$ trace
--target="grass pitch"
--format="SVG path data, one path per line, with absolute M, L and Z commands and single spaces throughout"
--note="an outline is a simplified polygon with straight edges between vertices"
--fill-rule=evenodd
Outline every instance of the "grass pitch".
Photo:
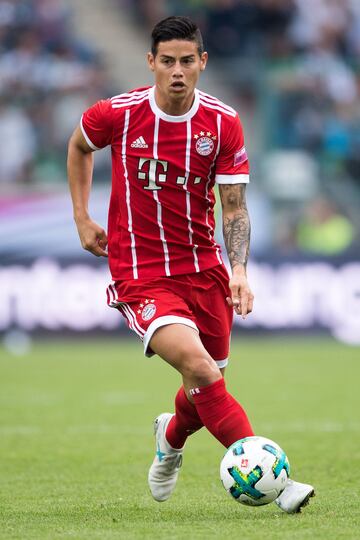
M 204 429 L 189 440 L 178 485 L 172 499 L 160 504 L 152 500 L 147 487 L 147 472 L 154 453 L 152 420 L 158 413 L 172 409 L 172 398 L 179 385 L 179 376 L 159 358 L 145 359 L 139 342 L 123 341 L 37 343 L 27 356 L 15 357 L 0 349 L 0 538 L 25 540 L 92 539 L 257 539 L 360 539 L 360 399 L 359 395 L 360 351 L 325 339 L 278 339 L 233 341 L 232 361 L 227 373 L 228 388 L 241 402 L 247 410 L 257 433 L 275 439 L 289 455 L 293 478 L 315 484 L 317 495 L 300 515 L 287 516 L 273 504 L 259 508 L 248 508 L 237 504 L 227 496 L 220 483 L 218 469 L 224 450 Z

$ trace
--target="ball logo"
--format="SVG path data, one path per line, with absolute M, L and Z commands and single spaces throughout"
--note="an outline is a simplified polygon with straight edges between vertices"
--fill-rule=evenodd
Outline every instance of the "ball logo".
M 214 143 L 212 139 L 208 137 L 204 136 L 199 138 L 196 143 L 196 150 L 199 154 L 203 156 L 207 156 L 211 154 L 214 148 Z
M 144 307 L 142 311 L 141 316 L 144 321 L 147 321 L 154 317 L 154 316 L 156 312 L 156 307 L 153 303 L 149 303 Z
M 240 467 L 243 468 L 247 468 L 249 463 L 248 464 L 248 459 L 246 458 L 242 458 Z

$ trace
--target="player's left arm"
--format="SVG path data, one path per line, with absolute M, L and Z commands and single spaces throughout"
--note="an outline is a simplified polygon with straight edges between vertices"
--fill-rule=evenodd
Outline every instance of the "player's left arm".
M 226 248 L 229 260 L 232 270 L 232 276 L 229 282 L 229 286 L 231 291 L 231 298 L 227 298 L 229 305 L 233 306 L 236 313 L 241 314 L 243 318 L 252 311 L 254 298 L 247 279 L 247 265 L 249 254 L 251 225 L 246 203 L 246 184 L 242 183 L 235 184 L 219 184 L 219 191 L 222 205 L 223 227 L 223 234 Z

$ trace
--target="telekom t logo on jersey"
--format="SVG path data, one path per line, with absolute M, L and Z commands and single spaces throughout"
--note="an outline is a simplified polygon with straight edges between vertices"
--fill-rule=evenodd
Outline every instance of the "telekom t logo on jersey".
M 166 182 L 167 178 L 168 166 L 168 162 L 163 160 L 159 160 L 148 158 L 139 158 L 138 173 L 138 179 L 147 181 L 147 185 L 143 186 L 145 190 L 159 190 L 163 187 L 156 182 L 162 183 Z M 185 185 L 187 179 L 186 176 L 177 176 L 176 183 L 180 185 Z M 194 184 L 199 184 L 201 181 L 201 177 L 198 176 L 194 178 Z M 148 172 L 144 172 L 143 167 L 149 161 L 149 167 Z

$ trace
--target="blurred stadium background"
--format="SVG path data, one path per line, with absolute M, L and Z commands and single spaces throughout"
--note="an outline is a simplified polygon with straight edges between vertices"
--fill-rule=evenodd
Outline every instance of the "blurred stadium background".
M 66 143 L 83 110 L 98 99 L 153 82 L 145 62 L 151 27 L 157 20 L 171 14 L 186 14 L 199 21 L 211 62 L 199 86 L 237 108 L 242 119 L 252 168 L 248 197 L 253 229 L 250 278 L 256 297 L 255 312 L 236 331 L 244 334 L 284 332 L 325 334 L 353 346 L 360 345 L 360 2 L 356 0 L 113 0 L 0 0 L 0 331 L 5 345 L 16 352 L 25 350 L 31 336 L 117 335 L 123 324 L 122 319 L 105 305 L 105 285 L 110 281 L 106 264 L 81 250 L 73 222 L 66 181 Z M 94 188 L 91 205 L 94 218 L 105 226 L 110 175 L 108 151 L 97 152 Z
M 248 539 L 359 538 L 359 478 L 360 258 L 360 0 L 0 0 L 0 536 L 7 540 L 108 539 L 117 538 L 170 540 L 241 537 Z M 65 167 L 67 141 L 83 110 L 95 100 L 153 82 L 145 61 L 151 27 L 160 18 L 173 14 L 187 14 L 199 21 L 211 59 L 199 86 L 234 106 L 242 117 L 252 170 L 248 196 L 253 232 L 249 277 L 256 296 L 255 310 L 246 321 L 236 320 L 232 353 L 235 360 L 229 367 L 228 387 L 247 409 L 257 432 L 278 441 L 288 452 L 295 477 L 316 486 L 317 496 L 300 520 L 282 515 L 274 504 L 253 513 L 227 499 L 218 479 L 218 464 L 224 449 L 202 429 L 189 444 L 176 496 L 159 508 L 147 493 L 146 474 L 153 455 L 152 419 L 161 411 L 170 409 L 179 376 L 162 363 L 142 358 L 141 346 L 125 339 L 129 334 L 119 314 L 105 305 L 105 288 L 110 279 L 106 263 L 81 249 L 72 217 Z M 91 213 L 105 227 L 110 184 L 109 151 L 97 152 Z

